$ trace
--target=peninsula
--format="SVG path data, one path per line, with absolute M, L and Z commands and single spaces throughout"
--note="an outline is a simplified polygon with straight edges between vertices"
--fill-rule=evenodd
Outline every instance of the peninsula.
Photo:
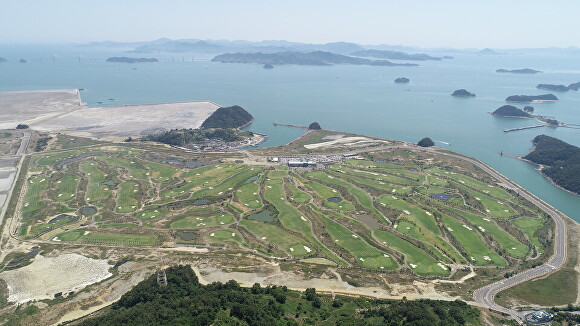
M 465 97 L 467 98 L 472 97 L 476 97 L 476 95 L 464 89 L 457 89 L 459 90 L 455 90 L 451 95 L 455 97 Z
M 526 74 L 531 74 L 542 73 L 542 71 L 535 70 L 533 69 L 526 68 L 522 69 L 513 69 L 515 70 L 500 69 L 496 70 L 496 72 L 501 73 L 507 73 Z
M 319 51 L 304 53 L 296 52 L 260 53 L 229 53 L 218 55 L 211 60 L 212 62 L 231 63 L 251 63 L 277 65 L 289 64 L 302 65 L 330 66 L 337 64 L 364 65 L 379 66 L 417 66 L 417 64 L 403 63 L 405 64 L 394 63 L 384 60 L 371 60 L 362 58 L 358 58 L 329 52 Z
M 443 59 L 451 58 L 449 57 L 435 57 L 425 54 L 409 54 L 404 52 L 396 51 L 372 50 L 364 50 L 358 51 L 351 53 L 351 55 L 361 57 L 368 57 L 385 59 L 398 60 L 421 61 L 425 61 L 429 60 L 440 61 Z
M 544 135 L 539 135 L 533 139 L 534 150 L 523 158 L 539 165 L 539 171 L 557 185 L 573 193 L 580 195 L 580 148 L 569 144 L 556 138 Z
M 122 63 L 154 63 L 159 62 L 159 60 L 155 58 L 142 58 L 122 57 L 111 57 L 106 60 L 107 62 Z
M 507 117 L 530 118 L 534 116 L 514 106 L 510 105 L 504 105 L 492 112 L 492 115 L 506 117 Z
M 508 102 L 532 102 L 537 103 L 551 101 L 557 101 L 559 100 L 555 95 L 551 94 L 546 94 L 542 95 L 514 95 L 507 97 L 505 101 Z

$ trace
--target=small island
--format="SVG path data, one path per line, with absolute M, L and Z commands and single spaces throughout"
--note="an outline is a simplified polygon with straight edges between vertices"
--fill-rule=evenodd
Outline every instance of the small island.
M 533 139 L 534 150 L 523 158 L 524 159 L 539 165 L 539 171 L 545 176 L 558 186 L 566 190 L 576 194 L 580 194 L 580 148 L 569 144 L 556 138 L 544 135 L 539 135 Z
M 18 124 L 16 127 L 16 129 L 28 129 L 29 127 L 29 125 L 25 124 Z
M 499 69 L 495 71 L 498 73 L 507 73 L 526 74 L 531 74 L 542 73 L 542 71 L 526 68 L 522 69 L 513 69 L 515 70 Z
M 289 64 L 300 65 L 329 66 L 337 64 L 364 65 L 377 66 L 417 66 L 417 64 L 405 63 L 395 63 L 385 60 L 372 60 L 354 57 L 322 51 L 306 52 L 308 53 L 288 51 L 290 52 L 266 53 L 228 53 L 219 55 L 213 58 L 210 62 L 233 63 L 252 63 L 276 65 Z
M 24 59 L 20 59 L 19 62 L 20 63 L 26 63 L 28 62 Z
M 320 124 L 318 122 L 315 122 L 311 123 L 308 127 L 309 130 L 320 130 L 321 128 Z
M 537 103 L 549 101 L 557 101 L 559 100 L 555 95 L 551 94 L 546 94 L 542 95 L 514 95 L 507 97 L 505 101 L 508 102 L 532 102 Z
M 566 86 L 561 84 L 558 85 L 554 84 L 538 84 L 536 87 L 536 88 L 545 90 L 561 92 L 566 92 L 570 89 Z
M 531 114 L 534 112 L 534 107 L 530 106 L 525 106 L 523 109 L 523 111 Z
M 159 60 L 155 58 L 141 58 L 121 57 L 111 57 L 106 60 L 106 62 L 123 63 L 154 63 L 159 62 Z
M 465 98 L 476 97 L 476 95 L 464 89 L 457 89 L 459 90 L 455 90 L 451 95 L 455 97 L 463 97 Z
M 274 67 L 273 65 L 269 64 L 264 64 L 263 69 L 273 69 Z
M 532 115 L 514 106 L 510 105 L 504 105 L 497 109 L 492 113 L 492 115 L 504 117 L 512 117 L 525 118 L 529 118 L 533 117 Z
M 410 82 L 411 81 L 407 78 L 403 77 L 399 77 L 394 80 L 395 83 L 400 84 L 405 84 Z
M 6 62 L 7 60 L 7 59 L 0 57 L 0 62 Z
M 200 128 L 204 129 L 211 128 L 242 128 L 252 123 L 254 119 L 253 116 L 240 106 L 236 105 L 229 107 L 221 107 L 217 109 L 214 113 L 203 122 Z
M 431 147 L 435 145 L 432 139 L 431 139 L 427 137 L 422 139 L 417 143 L 418 146 L 425 147 Z

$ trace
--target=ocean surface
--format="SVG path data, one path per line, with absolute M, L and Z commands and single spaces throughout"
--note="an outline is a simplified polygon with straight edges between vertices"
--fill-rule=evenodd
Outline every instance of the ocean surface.
M 511 55 L 483 56 L 453 53 L 454 59 L 435 62 L 421 61 L 418 67 L 388 67 L 343 65 L 326 67 L 286 65 L 268 71 L 256 64 L 223 64 L 191 60 L 213 57 L 207 54 L 130 54 L 121 49 L 74 47 L 70 45 L 16 45 L 0 44 L 0 56 L 10 60 L 0 64 L 0 91 L 21 90 L 84 88 L 81 98 L 91 106 L 158 103 L 166 102 L 210 100 L 222 106 L 241 105 L 256 118 L 248 130 L 269 134 L 269 140 L 261 146 L 286 144 L 303 133 L 298 129 L 273 126 L 273 122 L 306 125 L 316 120 L 325 128 L 385 138 L 415 142 L 424 137 L 431 137 L 439 146 L 478 158 L 576 220 L 580 222 L 580 197 L 556 188 L 539 174 L 533 165 L 499 154 L 526 155 L 532 146 L 531 139 L 540 134 L 546 134 L 580 147 L 580 129 L 546 127 L 507 133 L 503 129 L 537 124 L 534 120 L 499 118 L 488 114 L 501 106 L 508 95 L 529 95 L 549 93 L 535 88 L 538 83 L 567 84 L 580 81 L 579 57 L 569 56 Z M 536 114 L 551 116 L 562 122 L 580 124 L 580 92 L 556 93 L 560 102 L 532 104 Z M 157 57 L 163 61 L 155 64 L 130 64 L 108 63 L 103 60 L 111 56 Z M 545 72 L 533 75 L 501 74 L 494 71 L 500 68 L 512 69 L 530 68 Z M 477 94 L 476 98 L 454 98 L 449 94 L 460 87 Z M 407 77 L 412 81 L 408 84 L 393 84 L 396 77 Z M 27 59 L 27 63 L 17 63 L 21 58 Z

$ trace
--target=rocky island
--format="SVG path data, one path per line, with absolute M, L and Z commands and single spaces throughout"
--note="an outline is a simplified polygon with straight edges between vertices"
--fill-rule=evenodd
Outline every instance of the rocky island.
M 514 106 L 510 105 L 504 105 L 497 109 L 492 113 L 492 115 L 505 117 L 507 117 L 530 118 L 534 116 Z
M 538 103 L 548 101 L 557 101 L 559 100 L 555 95 L 551 94 L 546 94 L 542 95 L 514 95 L 507 97 L 505 101 L 508 102 L 534 102 Z
M 273 69 L 274 67 L 273 65 L 269 64 L 265 64 L 263 67 L 263 69 Z
M 394 80 L 394 82 L 398 84 L 405 84 L 410 82 L 411 81 L 407 78 L 403 77 L 400 77 Z
M 27 63 L 27 61 L 26 60 L 21 58 L 19 61 L 19 63 Z
M 155 58 L 141 58 L 121 57 L 111 57 L 106 60 L 106 62 L 123 63 L 154 63 L 159 62 L 159 60 Z
M 463 97 L 467 98 L 472 97 L 476 97 L 476 95 L 464 89 L 457 89 L 459 90 L 455 90 L 451 95 L 455 97 Z
M 525 68 L 523 69 L 517 69 L 513 70 L 501 69 L 496 70 L 497 73 L 508 73 L 525 74 L 529 74 L 542 73 L 542 71 L 535 70 L 533 69 Z
M 571 90 L 578 91 L 578 90 L 580 87 L 580 82 L 575 82 L 577 83 L 573 83 L 568 86 L 568 89 Z
M 229 107 L 222 107 L 218 108 L 215 112 L 204 121 L 201 126 L 202 129 L 211 128 L 241 128 L 246 126 L 250 124 L 254 119 L 252 115 L 240 106 L 237 105 Z
M 542 89 L 545 90 L 561 92 L 566 92 L 570 89 L 566 86 L 561 84 L 558 85 L 554 84 L 539 84 L 535 87 L 538 89 Z
M 532 140 L 535 147 L 533 151 L 523 158 L 527 160 L 539 165 L 540 172 L 558 186 L 576 194 L 580 194 L 580 148 L 569 144 L 558 139 L 544 135 L 539 135 Z
M 428 137 L 426 137 L 422 139 L 417 143 L 418 146 L 423 147 L 431 147 L 435 145 L 432 139 Z
M 371 60 L 362 58 L 358 58 L 329 52 L 319 51 L 305 53 L 299 52 L 258 53 L 229 53 L 218 55 L 211 60 L 212 62 L 231 63 L 252 63 L 276 65 L 288 64 L 301 65 L 306 65 L 329 66 L 336 64 L 367 65 L 376 66 L 418 66 L 415 64 L 398 64 L 383 60 Z
M 0 62 L 6 62 L 7 60 L 7 59 L 0 57 Z
M 398 60 L 423 61 L 429 60 L 440 61 L 443 59 L 453 58 L 448 56 L 444 57 L 435 57 L 425 54 L 409 54 L 404 52 L 396 51 L 390 51 L 376 50 L 370 49 L 372 50 L 366 50 L 358 51 L 351 53 L 351 55 L 361 57 L 369 57 L 385 59 Z

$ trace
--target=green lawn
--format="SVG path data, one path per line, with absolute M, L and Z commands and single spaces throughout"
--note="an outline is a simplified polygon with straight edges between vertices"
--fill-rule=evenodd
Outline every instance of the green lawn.
M 191 212 L 192 216 L 189 216 L 184 218 L 178 219 L 170 223 L 169 226 L 172 229 L 191 229 L 204 228 L 221 225 L 227 225 L 232 223 L 236 220 L 232 215 L 224 212 L 215 211 L 213 212 L 205 212 L 201 213 Z
M 310 247 L 305 241 L 289 233 L 274 225 L 266 223 L 244 219 L 239 223 L 241 225 L 257 237 L 261 241 L 272 244 L 291 255 L 300 258 L 315 253 L 315 249 Z
M 89 203 L 97 203 L 102 201 L 108 198 L 112 195 L 112 192 L 107 185 L 103 185 L 100 183 L 107 181 L 106 174 L 99 168 L 95 162 L 89 161 L 84 161 L 80 163 L 80 171 L 84 173 L 88 180 L 87 189 L 85 195 L 85 200 Z
M 356 259 L 358 264 L 367 268 L 381 270 L 393 270 L 398 267 L 397 263 L 386 253 L 370 245 L 358 235 L 348 229 L 342 225 L 320 214 L 322 220 L 324 221 L 325 227 L 331 238 L 336 244 L 347 251 Z
M 507 266 L 507 261 L 489 248 L 487 246 L 481 237 L 478 231 L 473 228 L 464 225 L 456 219 L 444 215 L 442 218 L 445 225 L 449 231 L 457 240 L 462 246 L 465 249 L 468 260 L 475 265 L 488 265 Z
M 296 187 L 295 186 L 291 184 L 287 186 L 290 192 L 289 195 L 290 195 L 290 199 L 293 203 L 300 204 L 310 202 L 312 198 L 309 194 L 305 192 L 300 190 Z
M 227 193 L 232 192 L 234 188 L 241 184 L 250 178 L 257 175 L 262 172 L 263 168 L 253 167 L 246 167 L 246 168 L 235 174 L 225 179 L 217 185 L 213 186 L 206 187 L 193 193 L 191 199 L 198 199 L 203 198 L 207 196 L 221 196 Z
M 402 239 L 387 231 L 381 230 L 376 230 L 373 235 L 385 245 L 394 249 L 405 255 L 405 260 L 414 273 L 421 275 L 430 275 L 447 276 L 450 272 L 449 267 L 437 265 L 438 261 L 426 252 L 406 240 Z
M 355 208 L 353 204 L 343 198 L 339 191 L 336 190 L 316 182 L 310 181 L 303 183 L 309 188 L 313 190 L 322 200 L 324 206 L 328 208 L 347 211 L 354 210 Z M 339 197 L 343 199 L 342 201 L 338 202 L 331 202 L 327 200 L 333 197 Z
M 135 182 L 131 181 L 127 181 L 120 184 L 118 189 L 116 207 L 114 212 L 121 213 L 128 213 L 136 211 L 139 207 L 140 204 L 138 198 L 139 189 L 139 185 Z
M 55 188 L 54 200 L 59 201 L 67 201 L 72 199 L 75 197 L 77 188 L 80 179 L 81 178 L 73 174 L 66 174 L 54 182 Z
M 235 193 L 235 197 L 236 201 L 247 207 L 251 209 L 259 209 L 263 206 L 259 192 L 259 186 L 255 183 L 248 183 L 241 186 Z
M 460 183 L 465 185 L 476 189 L 484 193 L 500 199 L 509 200 L 513 197 L 504 190 L 504 189 L 497 186 L 485 183 L 465 175 L 453 172 L 445 171 L 439 169 L 433 168 L 435 169 L 429 169 L 428 172 L 442 176 L 448 177 Z
M 512 220 L 512 223 L 522 230 L 527 236 L 531 243 L 535 246 L 538 253 L 543 253 L 545 248 L 538 239 L 538 238 L 535 234 L 537 230 L 543 227 L 545 220 L 541 219 L 533 218 L 519 218 Z
M 240 244 L 244 242 L 244 240 L 240 232 L 233 229 L 225 228 L 227 229 L 222 229 L 214 231 L 208 232 L 206 235 L 206 239 L 210 242 L 234 242 Z
M 144 166 L 149 172 L 146 173 L 154 182 L 159 183 L 170 181 L 173 177 L 179 170 L 179 169 L 166 164 L 157 163 L 148 161 L 143 163 Z
M 42 176 L 35 176 L 29 178 L 26 183 L 27 190 L 23 202 L 21 209 L 23 216 L 24 221 L 33 214 L 37 210 L 43 208 L 46 204 L 42 197 L 48 187 L 49 181 L 46 177 Z
M 143 180 L 147 180 L 148 176 L 147 173 L 149 172 L 143 166 L 141 160 L 134 157 L 130 156 L 126 158 L 121 158 L 113 155 L 109 156 L 105 155 L 97 156 L 95 158 L 109 165 L 126 169 L 128 173 L 128 177 L 132 179 Z
M 418 182 L 403 178 L 394 175 L 376 172 L 372 170 L 368 171 L 364 171 L 350 168 L 345 166 L 340 166 L 333 170 L 340 171 L 348 175 L 350 175 L 367 178 L 384 182 L 389 183 L 401 185 L 412 185 Z M 415 174 L 412 175 L 416 176 Z
M 152 246 L 158 243 L 158 238 L 152 235 L 130 234 L 126 234 L 108 233 L 78 230 L 62 233 L 57 235 L 55 240 L 59 241 L 64 241 L 81 242 L 110 244 Z
M 216 165 L 214 166 L 206 166 L 189 171 L 182 176 L 184 182 L 177 187 L 162 191 L 160 195 L 161 198 L 172 198 L 199 188 L 212 188 L 227 178 L 244 169 L 244 165 Z
M 398 210 L 402 213 L 406 215 L 411 215 L 418 221 L 427 229 L 436 235 L 440 235 L 441 232 L 433 216 L 432 212 L 427 211 L 417 206 L 395 196 L 391 195 L 383 195 L 378 200 L 379 204 L 386 206 L 392 209 Z

